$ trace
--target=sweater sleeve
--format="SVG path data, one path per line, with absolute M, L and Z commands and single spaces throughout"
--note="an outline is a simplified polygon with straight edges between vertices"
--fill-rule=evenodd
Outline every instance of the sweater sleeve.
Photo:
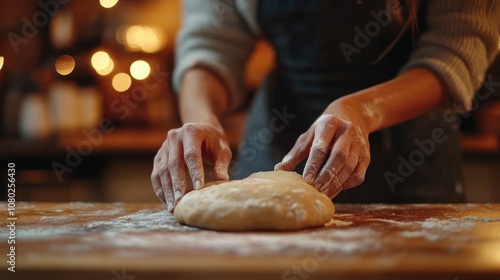
M 234 0 L 184 0 L 183 7 L 183 26 L 177 38 L 176 55 L 176 64 L 173 76 L 173 89 L 178 92 L 183 74 L 189 69 L 196 66 L 200 66 L 211 70 L 221 78 L 228 89 L 230 101 L 229 110 L 237 108 L 244 99 L 244 73 L 246 64 L 256 40 L 256 34 L 252 32 L 237 8 Z
M 402 68 L 401 72 L 416 66 L 424 66 L 430 68 L 442 78 L 447 87 L 452 101 L 462 105 L 464 110 L 470 110 L 475 92 L 480 87 L 487 69 L 492 62 L 498 52 L 499 45 L 500 11 L 500 1 L 496 0 L 430 0 L 427 9 L 427 24 L 428 30 L 422 34 L 417 43 L 417 47 L 407 64 Z

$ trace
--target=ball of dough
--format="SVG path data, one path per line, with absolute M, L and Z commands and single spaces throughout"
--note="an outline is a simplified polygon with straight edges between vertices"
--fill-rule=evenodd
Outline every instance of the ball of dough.
M 300 175 L 294 172 L 279 171 L 258 172 L 244 179 L 225 182 L 189 192 L 181 199 L 174 211 L 174 215 L 179 223 L 208 229 L 234 231 L 241 230 L 297 230 L 312 227 L 321 226 L 330 221 L 334 213 L 334 206 L 330 199 L 305 182 Z

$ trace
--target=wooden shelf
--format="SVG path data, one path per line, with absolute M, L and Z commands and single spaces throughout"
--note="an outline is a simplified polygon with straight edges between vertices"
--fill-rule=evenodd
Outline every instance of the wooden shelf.
M 483 133 L 485 134 L 473 135 L 461 135 L 461 145 L 463 152 L 468 153 L 500 153 L 500 135 L 492 133 Z
M 500 101 L 495 101 L 497 102 L 493 102 L 485 103 L 477 112 L 477 119 L 476 123 L 477 127 L 480 131 L 495 133 L 500 136 Z
M 67 149 L 77 150 L 79 146 L 91 147 L 93 154 L 116 153 L 151 153 L 155 152 L 164 140 L 167 133 L 167 129 L 118 129 L 110 133 L 103 135 L 102 140 L 93 143 L 84 135 L 80 133 L 74 133 L 62 135 L 54 140 L 46 142 L 36 142 L 32 143 L 15 140 L 2 140 L 0 146 L 0 157 L 8 159 L 34 158 L 63 156 L 68 152 Z
M 28 158 L 42 158 L 63 156 L 68 153 L 68 149 L 75 150 L 83 146 L 84 149 L 90 145 L 93 155 L 112 154 L 155 154 L 166 138 L 168 130 L 177 127 L 178 123 L 172 123 L 163 128 L 118 128 L 111 132 L 104 134 L 101 140 L 92 142 L 82 133 L 74 133 L 61 135 L 51 141 L 30 143 L 17 140 L 0 140 L 0 159 L 8 159 L 10 160 Z M 242 138 L 246 116 L 246 112 L 237 112 L 223 119 L 222 123 L 226 131 L 231 147 L 236 148 L 239 144 Z

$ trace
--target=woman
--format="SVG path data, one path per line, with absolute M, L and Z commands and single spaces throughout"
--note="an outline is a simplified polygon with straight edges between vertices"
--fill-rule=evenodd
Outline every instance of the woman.
M 328 196 L 340 202 L 459 202 L 464 200 L 460 163 L 458 136 L 450 108 L 470 109 L 475 90 L 480 86 L 486 70 L 498 51 L 500 16 L 500 0 L 376 1 L 348 0 L 340 1 L 318 0 L 226 0 L 208 1 L 186 0 L 184 10 L 184 26 L 179 36 L 173 83 L 179 94 L 182 127 L 171 130 L 155 158 L 152 179 L 155 192 L 171 212 L 186 190 L 186 172 L 197 190 L 205 185 L 203 162 L 213 166 L 212 176 L 214 180 L 229 180 L 228 171 L 232 156 L 219 118 L 229 111 L 237 109 L 244 101 L 243 76 L 244 66 L 255 41 L 263 36 L 276 50 L 276 65 L 265 81 L 252 106 L 244 142 L 240 145 L 232 171 L 239 178 L 260 170 L 278 169 L 302 171 L 303 179 Z

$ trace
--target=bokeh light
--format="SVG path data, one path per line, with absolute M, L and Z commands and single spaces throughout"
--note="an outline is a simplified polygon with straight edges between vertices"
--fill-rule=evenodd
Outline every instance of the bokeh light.
M 92 67 L 95 69 L 98 74 L 102 75 L 106 75 L 110 73 L 113 69 L 114 67 L 114 63 L 112 59 L 110 58 L 109 54 L 103 51 L 98 51 L 92 55 L 91 62 Z
M 146 61 L 142 60 L 139 60 L 135 61 L 131 64 L 130 69 L 131 76 L 137 80 L 142 80 L 148 77 L 151 69 L 149 64 Z
M 58 57 L 55 62 L 55 71 L 61 75 L 67 75 L 71 73 L 74 70 L 75 66 L 75 59 L 72 57 L 68 55 L 63 55 L 59 57 Z
M 107 75 L 112 72 L 114 68 L 114 64 L 113 60 L 110 59 L 110 60 L 106 68 L 98 70 L 96 68 L 96 72 L 101 75 L 103 76 Z
M 101 0 L 99 1 L 101 6 L 105 8 L 111 8 L 117 4 L 118 0 Z
M 164 47 L 165 43 L 165 37 L 163 33 L 159 28 L 147 26 L 133 25 L 126 28 L 125 32 L 122 30 L 117 30 L 117 36 L 122 33 L 124 37 L 123 43 L 124 42 L 126 48 L 131 51 L 140 51 L 148 53 L 153 53 L 158 51 Z
M 115 90 L 119 92 L 123 92 L 129 89 L 131 85 L 131 79 L 129 75 L 125 73 L 119 73 L 115 75 L 112 80 L 112 85 Z
M 4 57 L 2 56 L 0 56 L 0 71 L 3 67 L 4 63 Z
M 135 51 L 140 49 L 140 46 L 145 39 L 145 31 L 143 27 L 142 26 L 134 25 L 135 26 L 131 26 L 126 30 L 125 35 L 125 43 L 128 48 Z

